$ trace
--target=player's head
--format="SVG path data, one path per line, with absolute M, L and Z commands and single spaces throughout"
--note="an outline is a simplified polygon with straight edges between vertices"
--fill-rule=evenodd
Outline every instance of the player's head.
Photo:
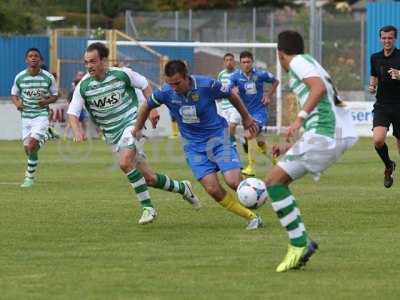
M 179 94 L 186 94 L 190 89 L 190 78 L 188 75 L 188 70 L 186 64 L 181 60 L 170 60 L 165 66 L 164 72 L 165 74 L 165 79 L 166 83 L 170 85 L 173 90 Z
M 86 50 L 84 56 L 84 60 L 85 66 L 90 75 L 97 78 L 102 78 L 105 73 L 107 64 L 107 60 L 109 53 L 109 49 L 102 43 L 97 42 L 89 45 Z
M 29 48 L 25 53 L 25 61 L 29 68 L 35 68 L 33 69 L 39 68 L 42 64 L 42 56 L 40 50 L 36 48 L 32 47 L 33 48 Z
M 224 65 L 225 69 L 230 70 L 228 71 L 234 70 L 236 63 L 234 57 L 235 56 L 231 53 L 226 53 L 223 58 L 224 62 Z
M 397 28 L 391 25 L 388 25 L 383 27 L 379 29 L 380 40 L 384 49 L 386 50 L 390 50 L 394 48 L 397 36 Z
M 282 66 L 287 72 L 288 70 L 290 61 L 293 56 L 300 54 L 304 54 L 304 43 L 303 38 L 299 32 L 291 30 L 286 30 L 288 31 L 283 31 L 279 33 L 278 38 L 278 46 L 277 44 L 279 60 Z
M 253 66 L 253 56 L 251 52 L 248 51 L 244 51 L 240 53 L 240 67 L 243 72 L 248 73 L 252 70 Z

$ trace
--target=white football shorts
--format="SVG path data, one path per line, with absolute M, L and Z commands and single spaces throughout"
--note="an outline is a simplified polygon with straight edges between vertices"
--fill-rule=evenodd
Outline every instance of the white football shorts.
M 22 118 L 22 139 L 24 142 L 29 138 L 33 138 L 39 141 L 43 139 L 45 136 L 48 130 L 49 125 L 49 121 L 47 116 L 38 116 L 38 117 L 30 119 L 31 118 Z
M 293 180 L 297 179 L 309 173 L 317 180 L 321 174 L 321 173 L 337 161 L 345 151 L 352 147 L 357 142 L 357 137 L 349 137 L 340 139 L 336 139 L 306 131 L 302 136 L 283 156 L 278 163 L 278 166 L 282 168 Z

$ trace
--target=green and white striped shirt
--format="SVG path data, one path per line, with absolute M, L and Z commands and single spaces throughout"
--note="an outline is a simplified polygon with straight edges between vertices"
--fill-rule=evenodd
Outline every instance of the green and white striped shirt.
M 224 69 L 218 74 L 217 79 L 217 80 L 221 82 L 223 86 L 229 86 L 231 83 L 230 77 L 234 72 L 235 70 L 231 71 L 233 72 L 228 72 L 228 70 Z M 230 99 L 223 98 L 218 101 L 218 106 L 221 111 L 233 108 L 233 106 L 229 100 Z
M 67 113 L 79 117 L 81 111 L 84 105 L 95 124 L 102 129 L 106 138 L 106 142 L 110 144 L 117 144 L 121 137 L 125 128 L 134 125 L 137 117 L 138 103 L 138 98 L 135 91 L 135 87 L 144 90 L 148 85 L 146 78 L 128 68 L 111 68 L 106 71 L 106 75 L 103 80 L 98 81 L 87 73 L 81 80 L 75 90 Z
M 42 96 L 58 96 L 58 90 L 55 79 L 53 75 L 47 71 L 41 69 L 38 74 L 33 76 L 29 74 L 28 69 L 26 69 L 16 75 L 11 91 L 11 95 L 17 96 L 21 99 L 24 108 L 21 115 L 23 119 L 24 118 L 32 119 L 41 116 L 48 116 L 49 112 L 48 107 L 40 107 L 38 103 L 41 100 Z
M 304 121 L 303 126 L 306 131 L 312 131 L 318 134 L 334 138 L 335 137 L 336 119 L 336 113 L 334 101 L 335 93 L 336 93 L 329 75 L 317 61 L 308 54 L 296 55 L 289 64 L 289 88 L 296 94 L 299 105 L 302 109 L 307 100 L 310 92 L 309 88 L 303 81 L 304 79 L 312 77 L 320 77 L 323 81 L 326 87 L 326 93 L 314 109 Z

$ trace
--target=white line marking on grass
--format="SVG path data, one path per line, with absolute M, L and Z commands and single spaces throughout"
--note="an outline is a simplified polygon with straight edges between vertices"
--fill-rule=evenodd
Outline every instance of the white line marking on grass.
M 0 182 L 0 185 L 18 185 L 22 183 L 16 182 Z

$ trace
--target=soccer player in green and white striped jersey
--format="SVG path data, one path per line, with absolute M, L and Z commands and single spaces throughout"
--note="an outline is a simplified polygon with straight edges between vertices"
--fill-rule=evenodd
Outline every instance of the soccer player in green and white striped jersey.
M 230 136 L 232 143 L 236 144 L 235 135 L 236 131 L 236 127 L 240 124 L 241 118 L 239 112 L 234 108 L 229 99 L 220 99 L 217 103 L 218 107 L 218 111 L 221 116 L 225 118 L 228 123 Z M 223 58 L 224 68 L 217 76 L 217 80 L 221 82 L 225 86 L 230 86 L 231 84 L 230 76 L 235 72 L 235 65 L 236 65 L 233 53 L 226 53 Z
M 54 103 L 57 99 L 58 95 L 58 91 L 54 77 L 51 73 L 41 69 L 42 61 L 42 57 L 40 51 L 36 48 L 31 48 L 26 51 L 25 60 L 28 68 L 16 75 L 11 92 L 12 100 L 16 107 L 21 112 L 22 122 L 22 138 L 25 151 L 28 157 L 27 168 L 24 181 L 20 186 L 26 188 L 33 185 L 38 163 L 38 152 L 42 144 L 51 137 L 48 132 L 49 124 L 48 116 L 49 114 L 49 104 Z
M 135 191 L 143 209 L 139 224 L 146 224 L 152 222 L 156 216 L 156 212 L 151 201 L 148 186 L 172 192 L 178 193 L 195 208 L 200 208 L 199 200 L 192 191 L 190 182 L 186 180 L 182 181 L 174 180 L 163 174 L 153 172 L 147 162 L 143 150 L 143 145 L 132 136 L 132 129 L 136 122 L 138 107 L 138 97 L 135 88 L 142 90 L 145 97 L 151 96 L 152 90 L 146 78 L 128 68 L 107 68 L 107 60 L 110 51 L 103 43 L 94 43 L 88 46 L 84 55 L 84 60 L 88 73 L 84 76 L 75 89 L 68 111 L 70 125 L 72 129 L 75 142 L 82 142 L 86 137 L 79 124 L 79 116 L 84 106 L 94 122 L 103 132 L 107 143 L 113 145 L 120 154 L 119 164 Z M 150 118 L 155 128 L 159 116 L 157 111 L 153 109 L 153 114 Z
M 342 103 L 339 99 L 335 88 L 329 75 L 321 65 L 312 57 L 304 52 L 304 44 L 302 36 L 296 31 L 283 31 L 278 36 L 278 54 L 281 65 L 289 74 L 289 87 L 296 94 L 300 110 L 295 121 L 288 127 L 288 139 L 294 136 L 302 126 L 305 131 L 294 145 L 281 147 L 274 145 L 272 154 L 279 155 L 285 153 L 266 178 L 267 189 L 272 202 L 272 206 L 278 217 L 282 226 L 286 229 L 290 241 L 287 255 L 277 268 L 276 272 L 282 272 L 303 267 L 319 246 L 308 237 L 297 203 L 288 186 L 293 181 L 309 173 L 317 179 L 323 171 L 336 162 L 344 152 L 352 146 L 358 139 L 352 121 L 350 111 L 344 108 Z

